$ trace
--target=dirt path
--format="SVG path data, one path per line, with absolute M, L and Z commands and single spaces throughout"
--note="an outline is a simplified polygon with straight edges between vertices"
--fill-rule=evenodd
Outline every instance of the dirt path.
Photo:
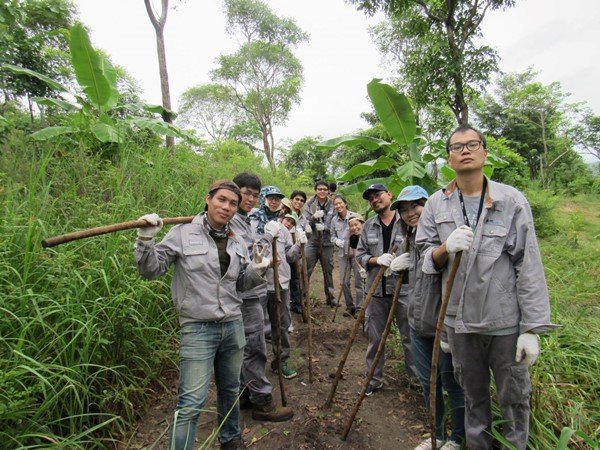
M 298 314 L 292 314 L 295 330 L 292 334 L 292 364 L 298 371 L 300 376 L 284 382 L 288 404 L 296 411 L 292 421 L 279 423 L 257 422 L 251 418 L 251 411 L 242 411 L 241 417 L 242 437 L 247 448 L 266 449 L 377 449 L 412 450 L 426 432 L 426 419 L 420 392 L 410 384 L 404 372 L 401 355 L 396 355 L 388 346 L 385 373 L 386 382 L 383 390 L 364 400 L 347 440 L 343 442 L 341 435 L 344 425 L 358 398 L 365 370 L 366 338 L 360 333 L 350 353 L 332 406 L 328 409 L 321 408 L 328 395 L 340 360 L 354 323 L 354 318 L 342 316 L 343 307 L 339 308 L 335 324 L 331 322 L 334 310 L 323 305 L 322 275 L 318 271 L 312 276 L 311 296 L 316 304 L 313 311 L 313 383 L 308 383 L 307 328 Z M 121 449 L 165 449 L 168 444 L 168 425 L 172 420 L 173 409 L 176 401 L 177 380 L 174 374 L 168 391 L 160 394 L 138 425 L 137 431 Z M 215 389 L 212 384 L 207 405 L 210 412 L 201 415 L 197 437 L 199 446 L 216 426 Z M 280 403 L 278 378 L 268 370 L 268 375 L 274 387 L 273 397 Z M 219 448 L 216 440 L 209 448 Z

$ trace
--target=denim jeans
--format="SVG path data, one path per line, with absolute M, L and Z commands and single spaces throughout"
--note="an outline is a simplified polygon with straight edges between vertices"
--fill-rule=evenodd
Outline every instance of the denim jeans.
M 214 369 L 217 392 L 217 411 L 220 428 L 220 439 L 222 444 L 241 437 L 239 422 L 239 404 L 237 400 L 239 392 L 239 380 L 245 342 L 243 324 L 242 320 L 221 323 L 205 322 L 192 323 L 182 326 L 180 333 L 180 368 L 178 402 L 176 408 L 170 448 L 177 450 L 194 449 L 195 431 L 200 414 L 205 404 L 210 380 Z
M 436 388 L 436 439 L 445 440 L 445 405 L 442 387 L 448 392 L 450 402 L 451 432 L 450 439 L 461 444 L 465 438 L 464 411 L 464 397 L 462 389 L 454 378 L 452 356 L 441 351 L 440 348 L 438 363 L 438 376 Z M 434 341 L 434 337 L 423 337 L 418 335 L 413 328 L 410 328 L 410 342 L 413 359 L 416 366 L 419 380 L 422 387 L 426 407 L 429 408 L 430 379 L 432 354 Z

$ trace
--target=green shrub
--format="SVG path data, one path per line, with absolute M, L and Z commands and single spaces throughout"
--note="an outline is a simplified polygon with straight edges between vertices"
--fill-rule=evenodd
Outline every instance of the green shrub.
M 526 196 L 530 204 L 535 224 L 536 234 L 539 238 L 550 236 L 557 232 L 558 228 L 553 212 L 556 202 L 556 198 L 551 193 L 544 191 L 533 189 L 531 189 L 526 192 Z

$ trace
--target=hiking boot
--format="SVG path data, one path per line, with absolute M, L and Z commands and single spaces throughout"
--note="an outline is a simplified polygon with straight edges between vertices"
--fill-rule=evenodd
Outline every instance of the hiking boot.
M 250 395 L 249 390 L 250 389 L 246 388 L 241 391 L 239 398 L 239 405 L 241 410 L 245 410 L 250 409 L 252 408 L 252 404 L 250 400 Z
M 431 442 L 431 438 L 422 441 L 418 446 L 413 449 L 415 450 L 431 450 L 432 448 Z M 442 446 L 443 442 L 444 441 L 436 439 L 436 448 L 441 449 L 440 447 Z
M 220 449 L 223 450 L 236 450 L 243 449 L 244 447 L 243 443 L 240 437 L 232 440 L 225 443 L 221 443 L 220 445 Z
M 298 374 L 295 370 L 288 366 L 287 362 L 283 362 L 282 366 L 283 366 L 282 370 L 282 374 L 284 378 L 289 379 L 291 379 L 295 378 Z M 273 373 L 278 374 L 278 370 L 277 366 L 273 367 L 272 368 Z
M 279 407 L 275 405 L 271 398 L 268 402 L 262 405 L 253 405 L 252 418 L 258 421 L 281 422 L 289 420 L 294 416 L 293 410 L 289 407 Z
M 383 387 L 383 383 L 370 383 L 365 393 L 365 396 L 369 397 L 373 395 L 376 392 L 382 389 Z

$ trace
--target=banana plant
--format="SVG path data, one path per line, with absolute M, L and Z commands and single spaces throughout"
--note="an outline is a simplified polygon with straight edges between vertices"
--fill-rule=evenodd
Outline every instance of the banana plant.
M 165 110 L 162 106 L 143 104 L 129 104 L 124 106 L 124 110 L 134 114 L 122 119 L 116 118 L 116 108 L 119 97 L 117 86 L 117 72 L 108 59 L 93 48 L 86 30 L 81 24 L 75 24 L 70 31 L 70 56 L 77 82 L 83 94 L 70 92 L 64 85 L 44 75 L 29 69 L 4 63 L 3 67 L 17 74 L 36 77 L 61 95 L 68 94 L 77 101 L 75 103 L 64 98 L 34 97 L 33 100 L 40 105 L 56 107 L 65 111 L 70 119 L 70 124 L 58 126 L 51 126 L 32 133 L 29 137 L 41 141 L 55 138 L 62 135 L 85 133 L 91 133 L 99 142 L 120 144 L 124 142 L 126 133 L 138 129 L 145 129 L 161 135 L 178 137 L 196 143 L 195 138 L 182 130 L 157 118 L 143 116 L 144 113 L 175 116 L 174 112 Z
M 332 149 L 344 146 L 349 149 L 360 146 L 370 150 L 382 149 L 384 154 L 378 158 L 355 165 L 339 177 L 339 181 L 353 183 L 344 187 L 343 191 L 347 194 L 363 192 L 371 183 L 384 183 L 395 195 L 408 184 L 419 184 L 431 193 L 443 182 L 454 178 L 454 171 L 445 164 L 441 170 L 441 178 L 434 179 L 427 171 L 428 164 L 446 156 L 445 143 L 441 140 L 427 141 L 419 132 L 414 113 L 407 97 L 379 79 L 373 79 L 367 86 L 367 91 L 380 122 L 392 140 L 388 141 L 360 135 L 347 135 L 320 142 L 317 147 Z M 490 177 L 495 167 L 503 167 L 507 164 L 496 156 L 489 155 L 485 172 Z M 392 170 L 392 175 L 384 178 L 368 178 L 368 176 L 383 169 Z M 398 158 L 402 155 L 408 156 L 408 162 L 400 163 L 405 158 Z

